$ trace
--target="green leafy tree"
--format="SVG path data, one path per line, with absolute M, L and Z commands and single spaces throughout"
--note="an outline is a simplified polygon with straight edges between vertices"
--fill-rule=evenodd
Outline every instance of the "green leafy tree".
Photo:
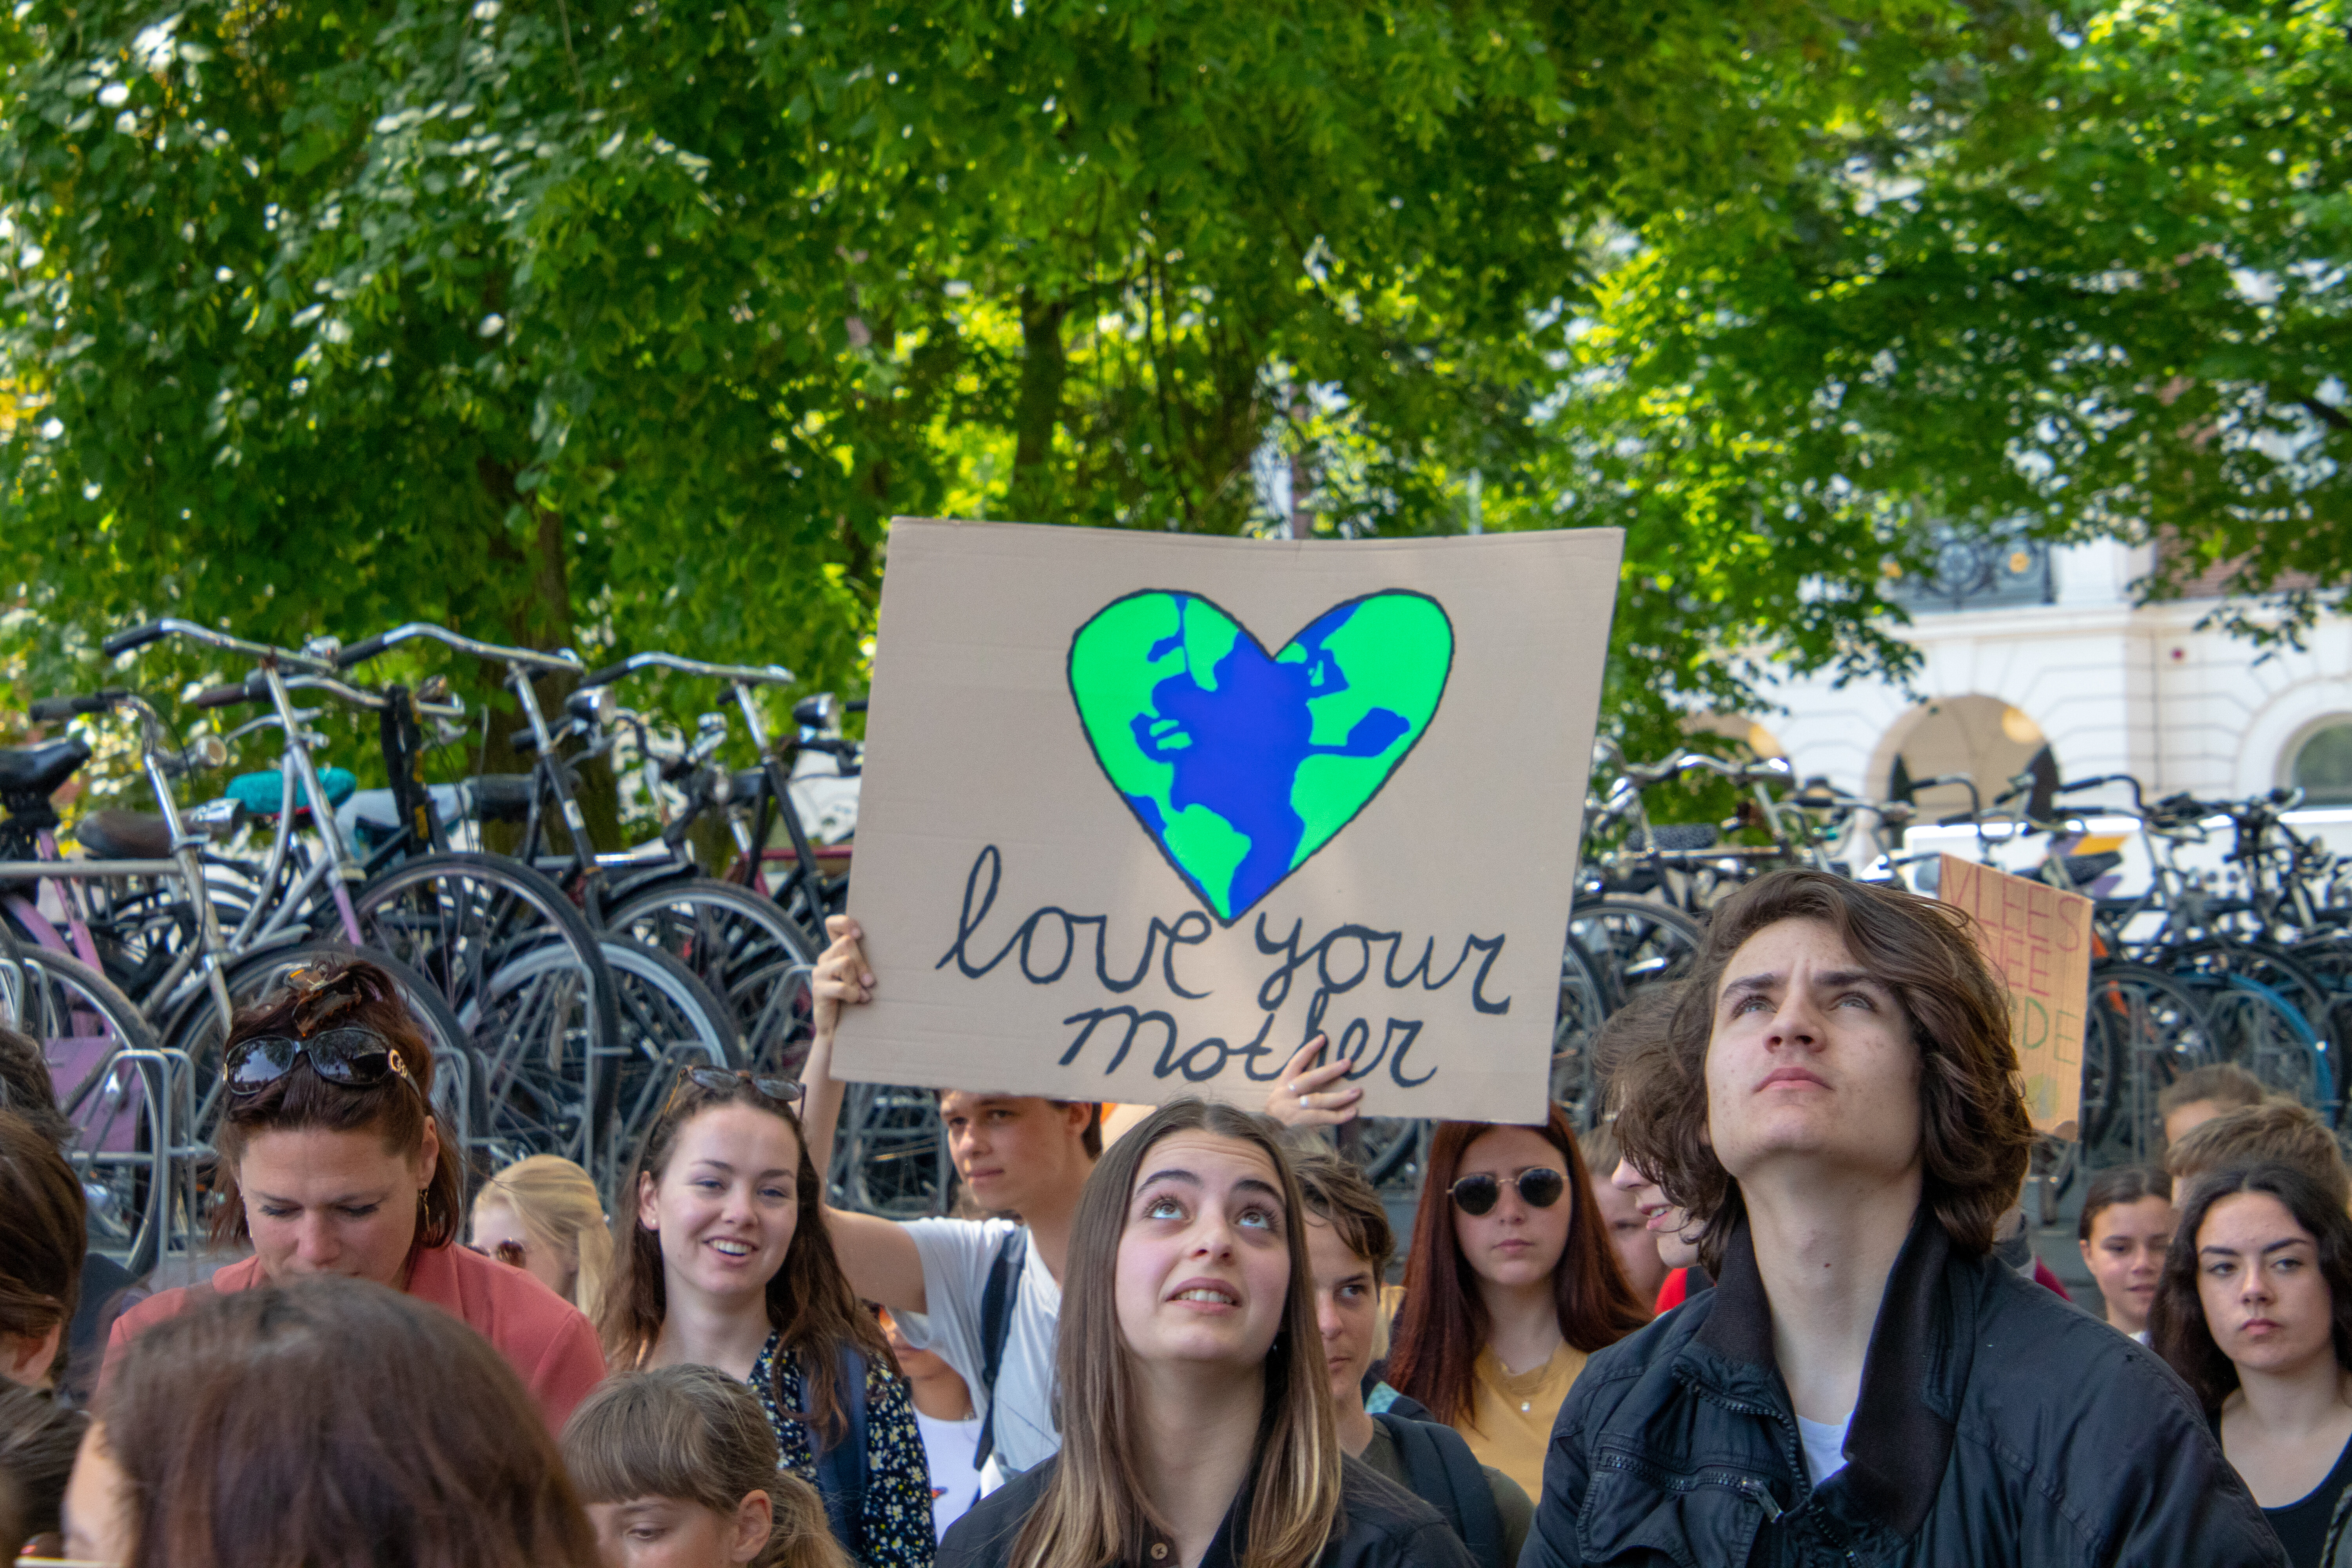
M 1771 191 L 1689 203 L 1643 227 L 1580 324 L 1575 390 L 1556 413 L 1563 481 L 1587 498 L 1582 515 L 1642 518 L 1666 507 L 1717 533 L 1692 557 L 1769 572 L 1790 561 L 1817 574 L 1812 621 L 1791 626 L 1796 640 L 1846 629 L 1841 601 L 1866 592 L 1872 569 L 1917 568 L 1927 525 L 2162 542 L 2147 594 L 2176 595 L 2200 578 L 2268 599 L 2223 605 L 2220 617 L 2260 637 L 2293 637 L 2339 601 L 2352 570 L 2347 257 L 2352 255 L 2352 9 L 2337 0 L 2128 0 L 2032 15 L 2004 49 L 1989 35 L 1920 79 L 1902 114 L 1826 128 L 1801 178 Z
M 1205 531 L 1426 532 L 1610 522 L 1632 529 L 1610 704 L 1636 735 L 1669 734 L 1678 705 L 1740 701 L 1761 658 L 1856 670 L 1901 668 L 1876 590 L 1910 500 L 1784 418 L 1776 366 L 1722 354 L 1706 289 L 1735 300 L 1801 260 L 1808 223 L 1858 155 L 1895 160 L 1919 123 L 2022 112 L 2020 83 L 2071 58 L 2030 8 L 1930 0 L 1405 3 L 1372 12 L 1304 4 L 719 4 L 689 14 L 631 0 L 199 2 L 27 0 L 6 24 L 0 197 L 12 225 L 6 356 L 23 412 L 0 447 L 0 584 L 24 584 L 13 632 L 35 686 L 87 679 L 93 635 L 153 614 L 184 613 L 281 643 L 428 617 L 494 639 L 785 662 L 820 684 L 857 679 L 892 514 L 944 513 Z

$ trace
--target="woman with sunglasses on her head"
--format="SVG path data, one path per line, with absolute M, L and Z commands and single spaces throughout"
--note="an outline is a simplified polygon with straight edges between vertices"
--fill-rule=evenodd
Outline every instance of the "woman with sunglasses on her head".
M 1476 1457 L 1537 1496 L 1554 1417 L 1588 1356 L 1645 1324 L 1652 1315 L 1627 1283 L 1567 1116 L 1555 1107 L 1542 1127 L 1441 1122 L 1433 1136 L 1424 1194 L 1416 1215 L 1385 1380 L 1462 1434 Z
M 1160 1108 L 1108 1148 L 1083 1189 L 1071 1233 L 1057 1352 L 1062 1449 L 979 1502 L 950 1530 L 940 1551 L 941 1568 L 1469 1568 L 1464 1549 L 1432 1508 L 1343 1454 L 1336 1431 L 1313 1296 L 1304 1201 L 1269 1122 L 1237 1109 L 1186 1098 Z
M 748 1384 L 762 1405 L 787 1468 L 816 1487 L 840 1544 L 866 1568 L 928 1568 L 935 1550 L 928 1468 L 907 1386 L 897 1374 L 879 1328 L 846 1282 L 824 1221 L 820 1185 L 795 1113 L 801 1087 L 788 1079 L 706 1068 L 683 1068 L 664 1114 L 648 1133 L 625 1192 L 633 1208 L 615 1221 L 615 1264 L 599 1320 L 606 1360 L 615 1372 L 688 1364 L 709 1366 Z
M 251 1242 L 255 1256 L 218 1270 L 206 1288 L 218 1293 L 324 1274 L 365 1279 L 439 1307 L 473 1327 L 514 1366 L 552 1430 L 604 1373 L 594 1331 L 581 1312 L 528 1275 L 457 1245 L 464 1216 L 459 1151 L 445 1150 L 431 1104 L 433 1054 L 384 971 L 359 960 L 294 972 L 285 989 L 236 1016 L 225 1056 L 226 1105 L 215 1140 L 221 1201 L 215 1215 L 215 1239 Z M 119 1318 L 110 1341 L 109 1369 L 120 1346 L 187 1306 L 191 1291 L 177 1288 L 151 1297 Z

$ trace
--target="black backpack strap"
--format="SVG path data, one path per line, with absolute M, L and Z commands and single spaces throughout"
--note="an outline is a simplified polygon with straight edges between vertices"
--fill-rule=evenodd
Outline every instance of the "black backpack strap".
M 867 1370 L 865 1359 L 854 1346 L 843 1346 L 840 1363 L 848 1426 L 842 1440 L 814 1455 L 815 1482 L 833 1533 L 853 1559 L 863 1560 L 863 1509 L 867 1483 Z
M 992 1259 L 982 1302 L 981 1325 L 983 1362 L 979 1383 L 988 1405 L 975 1448 L 974 1470 L 983 1468 L 993 1450 L 993 1429 L 996 1412 L 996 1386 L 1009 1335 L 1019 1281 L 1025 1265 L 1027 1240 L 1025 1226 L 1020 1226 L 1005 1237 Z
M 1465 1440 L 1450 1426 L 1382 1413 L 1373 1417 L 1391 1434 L 1407 1474 L 1409 1489 L 1433 1506 L 1463 1542 L 1477 1568 L 1514 1568 L 1501 1562 L 1501 1523 L 1486 1475 Z

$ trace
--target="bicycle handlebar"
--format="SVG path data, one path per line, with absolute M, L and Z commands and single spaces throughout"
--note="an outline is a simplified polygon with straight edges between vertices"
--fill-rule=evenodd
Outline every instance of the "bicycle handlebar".
M 215 687 L 202 690 L 188 700 L 190 705 L 198 709 L 208 710 L 263 700 L 268 694 L 249 692 L 245 685 L 239 683 Z
M 468 638 L 435 625 L 416 621 L 364 639 L 337 652 L 334 668 L 346 669 L 373 658 L 398 643 L 421 637 L 438 641 L 455 650 L 486 659 L 555 673 L 582 671 L 583 666 L 577 655 L 565 648 L 552 653 L 492 644 Z
M 101 641 L 101 650 L 110 658 L 145 646 L 166 636 L 168 630 L 162 622 L 150 622 L 113 635 Z
M 167 617 L 128 629 L 104 639 L 100 648 L 110 657 L 138 649 L 169 636 L 179 636 L 206 646 L 265 662 L 274 662 L 284 668 L 298 668 L 321 674 L 333 674 L 335 665 L 303 654 L 238 638 L 193 622 Z
M 299 675 L 284 679 L 288 690 L 320 691 L 365 710 L 381 712 L 390 702 L 384 695 L 358 688 L 331 676 Z M 186 700 L 192 707 L 207 710 L 270 700 L 267 686 L 251 677 L 245 682 L 209 688 Z M 461 700 L 453 698 L 445 702 L 416 701 L 416 709 L 423 716 L 449 719 L 464 718 L 466 710 Z
M 27 710 L 27 718 L 33 721 L 43 722 L 107 711 L 129 693 L 121 689 L 108 689 L 92 695 L 46 699 L 34 701 Z
M 647 668 L 663 668 L 689 675 L 743 684 L 791 685 L 798 678 L 782 666 L 746 667 L 709 663 L 662 652 L 643 652 L 590 673 L 579 682 L 581 689 L 609 685 L 627 675 Z
M 2133 775 L 2122 772 L 2061 783 L 2053 793 L 2057 795 L 2067 795 L 2112 784 L 2123 784 L 2130 790 L 2134 810 L 2144 814 L 2146 810 L 2140 781 Z

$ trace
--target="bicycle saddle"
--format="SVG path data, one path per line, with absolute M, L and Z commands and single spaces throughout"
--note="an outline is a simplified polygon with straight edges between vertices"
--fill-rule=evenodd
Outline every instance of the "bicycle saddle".
M 2119 852 L 2108 851 L 2088 855 L 2063 857 L 2063 863 L 2066 877 L 2078 887 L 2090 883 L 2121 866 L 2124 857 Z
M 478 820 L 518 822 L 527 820 L 537 784 L 533 774 L 482 774 L 472 780 L 472 810 Z
M 78 736 L 28 747 L 0 748 L 0 793 L 10 795 L 37 795 L 45 798 L 80 768 L 92 755 L 89 743 Z
M 1714 825 L 1703 824 L 1661 824 L 1650 829 L 1651 847 L 1657 850 L 1670 852 L 1687 852 L 1706 849 L 1715 846 L 1719 836 Z
M 159 859 L 170 857 L 172 847 L 169 827 L 160 815 L 125 809 L 107 809 L 88 814 L 79 826 L 75 835 L 86 852 L 94 859 Z

